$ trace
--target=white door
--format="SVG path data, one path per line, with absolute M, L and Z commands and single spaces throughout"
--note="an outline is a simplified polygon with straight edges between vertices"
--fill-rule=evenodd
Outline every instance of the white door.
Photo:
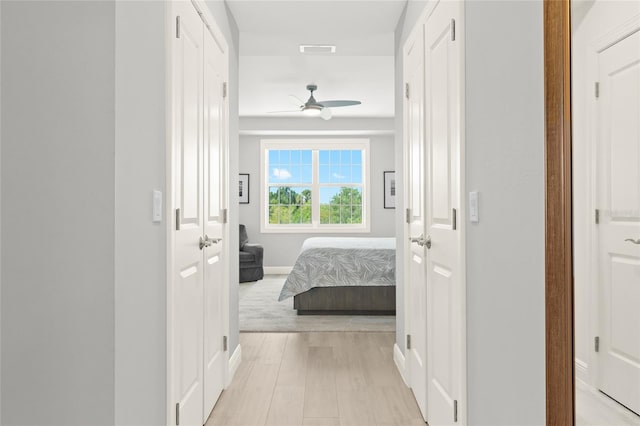
M 406 286 L 409 313 L 406 326 L 409 336 L 407 340 L 407 357 L 409 368 L 409 383 L 424 418 L 427 419 L 427 350 L 426 313 L 427 309 L 426 294 L 425 257 L 426 249 L 423 242 L 425 233 L 424 138 L 424 76 L 423 35 L 421 31 L 407 45 L 405 52 L 405 125 L 405 168 L 407 172 L 406 205 L 408 209 L 406 232 L 408 266 Z
M 224 210 L 227 205 L 225 189 L 227 180 L 226 176 L 227 128 L 226 130 L 227 104 L 223 88 L 226 66 L 224 52 L 209 31 L 205 29 L 204 34 L 204 203 L 205 239 L 207 246 L 204 250 L 204 414 L 204 421 L 208 418 L 223 388 L 226 360 L 223 345 L 223 309 L 224 297 L 223 286 L 226 282 L 227 275 L 226 266 L 228 262 L 226 251 Z
M 453 36 L 454 20 L 459 21 L 461 4 L 453 1 L 440 1 L 425 25 L 425 115 L 427 171 L 426 184 L 426 218 L 428 238 L 430 242 L 426 263 L 427 275 L 427 307 L 428 383 L 427 387 L 428 403 L 428 422 L 431 426 L 452 424 L 457 420 L 455 414 L 460 393 L 461 365 L 461 282 L 461 218 L 457 218 L 461 203 L 461 93 L 460 44 Z
M 600 313 L 599 389 L 637 413 L 640 413 L 640 178 L 640 33 L 636 32 L 599 54 L 599 74 L 600 96 L 598 100 L 598 204 L 600 212 L 600 222 L 598 226 Z
M 204 270 L 203 253 L 198 243 L 204 232 L 203 203 L 203 51 L 203 23 L 194 8 L 188 2 L 175 2 L 175 11 L 179 17 L 180 37 L 173 38 L 174 112 L 173 158 L 174 162 L 174 201 L 179 211 L 175 219 L 177 223 L 174 238 L 174 274 L 172 294 L 173 302 L 173 348 L 174 392 L 181 425 L 203 425 L 203 284 Z

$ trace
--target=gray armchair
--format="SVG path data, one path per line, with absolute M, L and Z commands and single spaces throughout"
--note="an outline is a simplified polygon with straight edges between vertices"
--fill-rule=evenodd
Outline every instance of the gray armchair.
M 263 248 L 261 245 L 248 243 L 248 237 L 245 225 L 240 224 L 239 235 L 240 248 L 239 257 L 239 280 L 241 283 L 261 280 L 264 276 L 263 263 Z

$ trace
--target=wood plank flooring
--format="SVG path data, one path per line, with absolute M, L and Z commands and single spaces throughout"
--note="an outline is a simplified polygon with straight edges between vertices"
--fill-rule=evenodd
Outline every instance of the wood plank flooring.
M 394 333 L 350 332 L 308 332 L 304 333 L 241 333 L 242 362 L 231 385 L 222 394 L 205 426 L 411 426 L 424 424 L 412 393 L 404 384 L 393 362 Z

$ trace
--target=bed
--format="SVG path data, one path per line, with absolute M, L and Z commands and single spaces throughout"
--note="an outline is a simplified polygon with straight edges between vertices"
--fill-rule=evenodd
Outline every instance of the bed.
M 312 314 L 367 314 L 390 315 L 395 314 L 395 238 L 337 238 L 317 237 L 305 240 L 291 273 L 287 278 L 280 294 L 279 302 L 293 296 L 293 307 L 299 315 Z

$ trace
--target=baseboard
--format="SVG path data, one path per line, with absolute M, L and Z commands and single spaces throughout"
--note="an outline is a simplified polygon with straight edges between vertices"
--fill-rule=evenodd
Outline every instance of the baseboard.
M 233 353 L 229 359 L 227 379 L 226 387 L 231 383 L 236 372 L 241 362 L 242 354 L 241 346 L 239 343 Z
M 589 373 L 588 364 L 581 360 L 577 358 L 575 360 L 575 373 L 577 378 L 580 379 L 586 383 L 590 383 L 589 377 Z
M 264 270 L 265 275 L 287 275 L 291 272 L 293 267 L 289 266 L 290 267 L 284 266 L 276 266 L 266 267 L 265 265 Z
M 405 385 L 409 386 L 408 385 L 406 377 L 405 362 L 405 357 L 397 344 L 394 344 L 394 354 L 393 356 L 394 362 L 405 384 Z

